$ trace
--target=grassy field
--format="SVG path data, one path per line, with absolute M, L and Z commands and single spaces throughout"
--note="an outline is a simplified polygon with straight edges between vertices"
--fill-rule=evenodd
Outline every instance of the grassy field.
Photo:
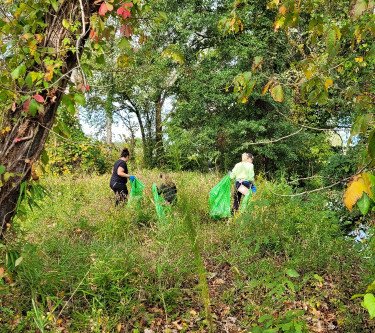
M 374 244 L 357 244 L 342 233 L 337 214 L 333 212 L 322 194 L 290 198 L 277 196 L 272 193 L 291 193 L 291 188 L 284 183 L 257 182 L 258 191 L 248 212 L 227 220 L 213 221 L 208 214 L 208 192 L 219 180 L 219 176 L 190 173 L 171 174 L 178 187 L 178 202 L 167 223 L 158 221 L 152 199 L 151 184 L 159 179 L 157 171 L 140 171 L 135 174 L 147 185 L 143 201 L 116 208 L 108 182 L 109 176 L 45 178 L 42 183 L 51 193 L 39 203 L 40 209 L 29 210 L 26 218 L 15 220 L 15 232 L 8 232 L 7 245 L 1 248 L 0 267 L 4 267 L 0 287 L 0 332 L 249 332 L 258 333 L 339 332 L 346 333 L 375 332 L 375 325 L 357 300 L 350 300 L 353 294 L 362 293 L 375 275 L 374 260 Z M 16 265 L 10 266 L 9 252 L 15 258 L 22 257 Z

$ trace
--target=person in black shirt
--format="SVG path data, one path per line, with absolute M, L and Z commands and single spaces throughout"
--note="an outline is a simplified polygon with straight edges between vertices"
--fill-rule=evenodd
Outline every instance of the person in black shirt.
M 116 196 L 116 206 L 121 202 L 125 202 L 128 194 L 128 190 L 126 185 L 127 179 L 134 180 L 135 176 L 129 175 L 126 161 L 127 162 L 130 156 L 128 148 L 124 148 L 121 153 L 120 159 L 115 162 L 112 174 L 110 181 L 110 187 L 114 192 Z
M 174 182 L 172 182 L 168 175 L 162 174 L 160 174 L 160 177 L 163 182 L 158 189 L 158 194 L 162 196 L 165 200 L 166 204 L 174 204 L 176 200 L 177 190 L 177 188 Z

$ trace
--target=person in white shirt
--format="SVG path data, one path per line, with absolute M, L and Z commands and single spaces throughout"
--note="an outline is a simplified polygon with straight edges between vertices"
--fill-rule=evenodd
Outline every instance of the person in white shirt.
M 230 174 L 230 178 L 236 180 L 235 187 L 236 189 L 234 195 L 233 212 L 236 212 L 239 208 L 242 196 L 248 191 L 250 190 L 253 184 L 254 180 L 254 176 L 253 155 L 250 153 L 242 153 L 242 161 L 236 164 Z

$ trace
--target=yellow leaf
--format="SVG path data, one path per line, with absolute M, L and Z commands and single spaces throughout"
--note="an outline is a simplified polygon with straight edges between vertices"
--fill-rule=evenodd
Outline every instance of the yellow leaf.
M 356 38 L 356 40 L 359 45 L 360 41 L 361 43 L 362 37 L 361 31 L 359 27 L 356 27 L 354 34 Z
M 279 13 L 283 15 L 285 15 L 287 11 L 287 9 L 283 4 L 279 9 Z
M 343 200 L 345 205 L 348 209 L 350 211 L 351 211 L 353 207 L 362 196 L 364 191 L 366 193 L 371 197 L 373 197 L 373 195 L 371 191 L 371 184 L 370 177 L 368 173 L 363 173 L 359 175 L 354 177 L 352 181 L 348 184 L 348 186 L 344 194 Z
M 308 80 L 311 79 L 314 73 L 313 72 L 311 69 L 308 69 L 304 71 L 304 73 L 306 77 Z
M 8 133 L 9 131 L 10 133 L 11 128 L 12 127 L 8 126 L 6 127 L 1 130 L 1 134 L 3 135 Z
M 281 17 L 275 21 L 274 26 L 274 30 L 275 32 L 279 30 L 280 28 L 284 26 L 285 21 L 285 17 L 283 17 L 285 16 Z
M 270 92 L 273 99 L 278 102 L 283 102 L 284 98 L 284 93 L 281 85 L 279 84 L 277 84 L 277 85 L 271 88 Z
M 38 43 L 41 43 L 43 40 L 43 35 L 39 34 L 36 34 L 35 37 Z
M 31 56 L 32 54 L 32 57 L 35 53 L 37 49 L 36 41 L 34 40 L 32 41 L 28 44 Z
M 327 78 L 325 81 L 325 87 L 327 91 L 333 84 L 333 80 L 331 78 Z
M 46 65 L 46 72 L 44 77 L 47 82 L 51 81 L 53 77 L 54 71 L 54 66 L 52 65 Z
M 267 9 L 271 9 L 278 6 L 280 1 L 281 0 L 273 0 L 269 1 L 267 5 Z
M 362 57 L 356 57 L 355 60 L 358 64 L 359 63 L 363 62 L 364 58 Z
M 262 91 L 262 96 L 264 96 L 268 91 L 270 86 L 273 82 L 272 78 L 264 87 Z

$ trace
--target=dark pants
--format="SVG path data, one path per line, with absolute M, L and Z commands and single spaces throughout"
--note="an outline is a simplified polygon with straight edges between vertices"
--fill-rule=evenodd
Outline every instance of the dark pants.
M 241 199 L 243 195 L 242 193 L 238 191 L 238 188 L 242 185 L 243 185 L 249 189 L 250 189 L 251 186 L 251 182 L 247 181 L 243 181 L 242 183 L 238 181 L 237 180 L 235 185 L 236 189 L 234 195 L 233 212 L 238 211 L 240 205 Z
M 114 184 L 110 184 L 111 189 L 114 191 L 116 200 L 116 206 L 119 205 L 120 202 L 126 202 L 128 194 L 128 190 L 126 184 L 115 182 Z

